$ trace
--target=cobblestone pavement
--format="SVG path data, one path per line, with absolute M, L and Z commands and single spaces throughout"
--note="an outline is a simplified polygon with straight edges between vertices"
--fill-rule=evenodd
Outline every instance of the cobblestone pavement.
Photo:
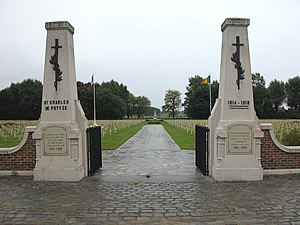
M 229 224 L 300 224 L 300 174 L 276 176 L 265 176 L 263 181 L 255 182 L 215 182 L 212 178 L 203 176 L 196 170 L 187 170 L 181 175 L 168 174 L 168 172 L 158 173 L 153 165 L 148 168 L 147 163 L 143 163 L 148 170 L 133 169 L 126 164 L 113 172 L 109 171 L 108 161 L 104 161 L 104 169 L 92 177 L 86 178 L 79 182 L 36 182 L 30 177 L 0 177 L 0 224 Z M 160 167 L 163 171 L 167 170 L 167 166 L 163 166 L 164 162 Z M 133 170 L 126 176 L 122 171 Z M 112 164 L 117 165 L 113 160 L 109 160 Z M 172 162 L 166 163 L 172 168 Z M 155 171 L 149 176 L 148 171 Z M 139 140 L 143 140 L 146 132 Z M 120 160 L 116 155 L 116 160 Z

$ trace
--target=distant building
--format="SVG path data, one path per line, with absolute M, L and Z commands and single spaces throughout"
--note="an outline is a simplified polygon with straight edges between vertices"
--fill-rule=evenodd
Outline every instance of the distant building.
M 186 115 L 183 111 L 182 112 L 178 112 L 176 116 L 179 117 L 185 117 Z
M 284 106 L 278 106 L 278 112 L 285 112 L 286 110 Z

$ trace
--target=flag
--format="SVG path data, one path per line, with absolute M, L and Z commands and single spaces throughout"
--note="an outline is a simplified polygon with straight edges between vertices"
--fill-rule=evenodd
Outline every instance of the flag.
M 208 77 L 204 78 L 200 85 L 205 84 L 210 84 L 210 74 Z
M 93 76 L 95 75 L 92 75 L 91 81 L 88 87 L 89 90 L 92 86 L 94 82 Z

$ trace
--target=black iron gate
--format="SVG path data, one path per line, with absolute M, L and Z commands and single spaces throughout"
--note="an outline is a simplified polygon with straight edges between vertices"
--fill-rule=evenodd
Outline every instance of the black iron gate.
M 208 127 L 204 127 L 202 126 L 196 125 L 195 129 L 196 129 L 196 153 L 196 166 L 200 169 L 203 174 L 203 175 L 207 176 L 209 172 L 208 167 L 208 160 L 209 154 L 208 145 L 209 131 Z
M 96 126 L 98 127 L 91 127 L 87 129 L 87 142 L 88 162 L 88 175 L 91 176 L 101 167 L 102 167 L 102 157 L 101 138 L 101 126 Z

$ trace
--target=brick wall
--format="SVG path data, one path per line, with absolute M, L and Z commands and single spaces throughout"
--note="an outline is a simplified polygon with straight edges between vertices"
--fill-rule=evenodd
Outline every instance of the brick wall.
M 263 132 L 264 132 L 264 136 L 261 141 L 261 163 L 264 170 L 292 169 L 300 169 L 300 147 L 295 147 L 298 149 L 293 152 L 289 152 L 285 151 L 280 148 L 280 144 L 274 142 L 278 142 L 272 138 L 271 131 L 273 132 L 271 126 L 264 126 L 268 128 L 261 127 Z M 28 136 L 23 145 L 16 151 L 10 154 L 11 150 L 0 149 L 0 171 L 33 171 L 36 161 L 36 155 L 35 140 L 32 139 L 32 135 L 34 131 L 34 128 L 28 129 Z M 287 149 L 289 147 L 281 146 Z
M 8 153 L 1 153 L 0 156 L 0 171 L 12 171 L 10 170 L 17 171 L 33 171 L 36 161 L 36 157 L 35 140 L 32 139 L 32 136 L 33 132 L 29 132 L 28 135 L 27 140 L 26 140 L 24 145 L 17 151 L 12 153 L 6 154 Z M 10 151 L 5 151 L 8 152 Z
M 281 169 L 300 169 L 300 151 L 299 153 L 295 152 L 287 152 L 279 148 L 274 142 L 272 138 L 270 133 L 270 129 L 261 129 L 264 133 L 264 137 L 261 141 L 261 163 L 264 170 Z

